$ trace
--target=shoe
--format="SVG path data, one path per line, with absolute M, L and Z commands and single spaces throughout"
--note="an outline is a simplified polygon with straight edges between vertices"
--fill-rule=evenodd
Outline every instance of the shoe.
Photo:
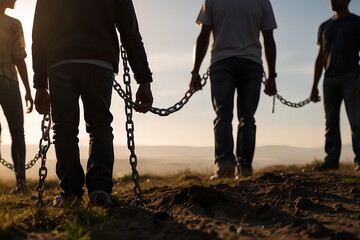
M 235 169 L 235 165 L 232 161 L 226 160 L 224 161 L 220 161 L 215 164 L 214 175 L 210 177 L 210 181 L 211 180 L 226 178 L 234 178 Z
M 250 166 L 251 167 L 246 166 L 242 166 L 241 169 L 241 176 L 244 177 L 248 177 L 252 176 L 252 167 Z
M 90 205 L 104 207 L 110 207 L 114 205 L 113 201 L 112 201 L 110 196 L 106 191 L 102 190 L 96 190 L 91 193 L 89 198 L 90 202 Z
M 318 171 L 320 172 L 332 170 L 338 170 L 339 168 L 339 163 L 333 162 L 331 162 L 325 161 L 323 164 L 314 168 L 313 167 L 313 171 Z
M 355 162 L 355 165 L 354 170 L 356 171 L 360 171 L 360 162 Z
M 77 207 L 81 205 L 82 199 L 80 196 L 77 196 L 73 194 L 72 194 L 69 196 L 59 195 L 54 198 L 53 202 L 53 206 L 56 207 Z
M 14 189 L 13 189 L 11 193 L 14 194 L 18 194 L 22 196 L 30 196 L 32 191 L 31 191 L 30 187 L 26 184 L 26 180 L 25 179 L 22 179 L 18 180 L 16 185 Z

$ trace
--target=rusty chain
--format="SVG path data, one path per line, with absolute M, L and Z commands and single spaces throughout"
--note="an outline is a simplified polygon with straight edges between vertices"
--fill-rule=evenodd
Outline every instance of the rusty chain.
M 41 127 L 42 131 L 42 137 L 39 143 L 39 154 L 41 158 L 41 166 L 39 169 L 39 182 L 37 187 L 38 193 L 38 199 L 36 202 L 36 206 L 41 207 L 43 207 L 45 204 L 42 198 L 44 189 L 45 189 L 45 180 L 47 176 L 46 159 L 47 161 L 47 153 L 50 147 L 51 143 L 50 138 L 51 122 L 51 118 L 49 114 L 44 114 Z

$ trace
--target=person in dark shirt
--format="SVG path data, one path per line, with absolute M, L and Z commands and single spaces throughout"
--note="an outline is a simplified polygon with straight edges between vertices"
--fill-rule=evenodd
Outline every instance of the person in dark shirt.
M 319 50 L 315 65 L 314 81 L 310 97 L 313 102 L 320 102 L 319 92 L 317 87 L 324 67 L 325 71 L 325 76 L 323 85 L 324 97 L 324 103 L 326 119 L 326 134 L 325 151 L 327 155 L 323 164 L 315 168 L 316 171 L 335 170 L 339 168 L 339 161 L 341 149 L 340 121 L 339 119 L 341 102 L 344 101 L 347 115 L 351 126 L 353 148 L 355 155 L 355 170 L 360 170 L 360 69 L 359 62 L 360 40 L 360 17 L 349 12 L 348 7 L 350 0 L 330 0 L 332 10 L 336 13 L 333 17 L 319 26 L 318 39 Z
M 33 34 L 33 53 L 34 87 L 36 88 L 35 107 L 40 114 L 49 113 L 51 104 L 51 112 L 54 125 L 54 140 L 57 158 L 56 173 L 60 180 L 61 194 L 54 199 L 54 206 L 80 205 L 84 192 L 83 187 L 85 181 L 91 204 L 109 206 L 113 204 L 111 200 L 113 168 L 114 159 L 112 125 L 113 115 L 109 112 L 114 74 L 118 72 L 119 56 L 119 42 L 116 29 L 119 31 L 122 43 L 128 54 L 129 61 L 139 87 L 136 96 L 136 102 L 140 104 L 138 111 L 145 113 L 153 101 L 150 85 L 152 81 L 152 74 L 149 68 L 132 1 L 128 0 L 108 0 L 104 1 L 92 0 L 38 0 L 34 19 Z M 79 102 L 80 96 L 83 103 L 86 130 L 89 134 L 90 139 L 86 178 L 80 162 L 78 142 Z M 46 91 L 49 84 L 50 94 Z

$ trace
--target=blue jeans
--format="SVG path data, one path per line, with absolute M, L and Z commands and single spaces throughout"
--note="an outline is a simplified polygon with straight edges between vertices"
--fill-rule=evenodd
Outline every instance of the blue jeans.
M 80 161 L 78 142 L 79 108 L 79 98 L 81 97 L 84 110 L 84 116 L 86 124 L 86 130 L 89 134 L 89 157 L 87 165 L 86 184 L 89 194 L 96 190 L 103 190 L 111 194 L 113 184 L 112 179 L 114 158 L 113 141 L 113 137 L 111 123 L 113 119 L 110 109 L 113 80 L 114 76 L 112 71 L 98 66 L 89 64 L 68 63 L 48 69 L 50 92 L 50 98 L 52 110 L 52 116 L 54 124 L 54 140 L 57 160 L 56 173 L 60 180 L 60 186 L 65 196 L 72 194 L 80 196 L 84 193 L 83 188 L 85 177 Z
M 17 182 L 25 179 L 25 158 L 26 152 L 24 132 L 24 119 L 22 102 L 19 88 L 18 84 L 14 84 L 10 83 L 5 87 L 0 88 L 0 104 L 7 120 L 12 140 L 11 151 L 13 161 L 15 169 L 15 173 Z M 1 124 L 0 126 L 0 137 L 1 135 Z
M 261 65 L 252 61 L 236 57 L 232 57 L 217 62 L 212 65 L 210 69 L 211 83 L 211 91 L 213 107 L 216 114 L 214 122 L 215 148 L 215 163 L 221 161 L 233 161 L 235 164 L 235 157 L 233 152 L 234 144 L 232 125 L 234 102 L 235 89 L 237 92 L 237 115 L 239 123 L 238 128 L 237 135 L 236 154 L 241 166 L 251 167 L 255 148 L 256 128 L 254 115 L 258 105 L 260 94 L 262 75 L 263 77 L 263 69 Z
M 354 95 L 354 89 L 355 85 L 360 79 L 360 73 L 349 73 L 349 74 L 341 76 L 325 78 L 323 86 L 324 94 L 324 103 L 326 119 L 326 134 L 325 151 L 327 155 L 325 161 L 334 163 L 338 163 L 340 158 L 341 148 L 340 121 L 340 108 L 342 101 L 344 101 L 347 114 L 351 128 L 352 134 L 352 144 L 355 155 L 354 161 L 360 163 L 360 97 Z

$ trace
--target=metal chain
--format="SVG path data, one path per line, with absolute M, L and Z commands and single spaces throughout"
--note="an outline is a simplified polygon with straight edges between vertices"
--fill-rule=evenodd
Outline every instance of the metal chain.
M 134 191 L 135 199 L 131 202 L 131 206 L 140 207 L 138 208 L 146 209 L 146 206 L 143 201 L 143 196 L 139 182 L 139 174 L 137 170 L 137 157 L 135 153 L 134 127 L 134 123 L 132 119 L 133 113 L 132 97 L 131 84 L 130 70 L 128 66 L 127 57 L 126 51 L 121 46 L 121 54 L 123 61 L 123 66 L 124 72 L 123 77 L 123 81 L 126 87 L 126 92 L 123 92 L 124 96 L 123 98 L 125 102 L 126 125 L 127 139 L 127 145 L 130 152 L 130 156 L 129 159 L 132 170 L 132 177 L 134 184 Z
M 39 169 L 39 182 L 37 187 L 38 193 L 38 199 L 36 202 L 36 206 L 41 207 L 43 207 L 45 204 L 42 198 L 44 189 L 45 189 L 45 180 L 47 176 L 46 159 L 47 161 L 47 153 L 49 149 L 51 144 L 50 140 L 51 120 L 51 118 L 49 114 L 44 114 L 41 127 L 42 131 L 42 137 L 39 143 L 39 154 L 41 158 L 41 166 Z
M 25 166 L 25 170 L 31 169 L 36 163 L 40 158 L 40 151 L 39 151 L 32 160 L 28 162 Z M 14 164 L 10 163 L 4 159 L 2 158 L 0 158 L 0 163 L 7 168 L 13 171 L 15 171 L 15 168 Z
M 168 108 L 163 108 L 149 107 L 149 111 L 157 115 L 162 116 L 167 116 L 178 111 L 183 108 L 183 107 L 189 100 L 195 92 L 195 90 L 191 90 L 189 89 L 185 94 L 183 98 L 172 106 Z M 118 82 L 114 79 L 114 82 L 113 86 L 121 98 L 122 98 L 126 101 L 129 101 L 131 107 L 138 106 L 140 105 L 136 103 L 130 99 L 129 100 L 127 95 Z M 201 86 L 204 87 L 205 86 L 210 74 L 210 69 L 208 69 L 206 73 L 202 76 L 201 82 Z M 127 58 L 125 61 L 123 58 L 123 63 L 127 65 Z M 122 55 L 123 56 L 124 55 L 122 51 Z M 123 49 L 121 50 L 124 51 Z M 126 56 L 126 51 L 125 54 Z
M 303 101 L 296 103 L 291 102 L 287 100 L 277 93 L 272 97 L 274 97 L 273 106 L 272 112 L 274 113 L 275 107 L 275 98 L 277 99 L 283 104 L 290 107 L 295 108 L 299 108 L 304 106 L 310 103 L 311 101 L 310 97 L 306 99 Z M 263 83 L 265 86 L 267 79 L 267 77 L 265 72 L 263 72 L 264 79 Z

